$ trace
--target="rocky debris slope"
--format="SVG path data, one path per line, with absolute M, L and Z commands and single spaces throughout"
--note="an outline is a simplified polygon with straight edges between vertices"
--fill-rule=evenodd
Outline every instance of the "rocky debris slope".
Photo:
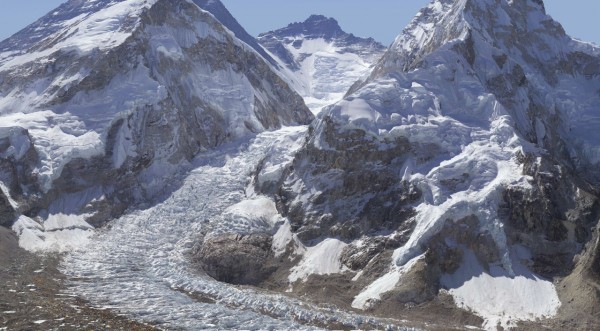
M 0 227 L 0 283 L 2 287 L 0 294 L 0 329 L 7 330 L 89 330 L 102 329 L 125 330 L 155 330 L 152 326 L 135 322 L 104 309 L 95 309 L 84 300 L 63 293 L 65 277 L 56 269 L 59 257 L 53 255 L 39 256 L 19 248 L 18 243 L 18 238 L 6 228 Z
M 260 34 L 258 40 L 280 63 L 291 71 L 289 79 L 296 89 L 304 98 L 308 107 L 316 114 L 324 107 L 341 99 L 353 83 L 369 72 L 372 66 L 383 54 L 385 47 L 371 38 L 361 38 L 343 31 L 335 19 L 319 15 L 312 15 L 306 21 L 293 23 L 284 28 Z
M 290 167 L 271 185 L 257 185 L 258 190 L 272 195 L 289 223 L 281 228 L 290 245 L 287 254 L 297 263 L 284 267 L 295 290 L 319 283 L 323 276 L 349 275 L 363 287 L 346 303 L 356 309 L 376 313 L 438 302 L 450 294 L 457 306 L 483 317 L 485 329 L 516 326 L 519 321 L 554 317 L 558 323 L 572 317 L 573 307 L 590 307 L 598 279 L 594 275 L 598 219 L 600 215 L 598 169 L 597 105 L 600 101 L 600 48 L 568 37 L 560 25 L 546 15 L 542 0 L 436 0 L 422 10 L 401 34 L 367 77 L 353 85 L 345 99 L 325 109 L 310 127 L 308 140 L 296 155 Z M 581 313 L 574 325 L 592 325 L 598 321 L 596 313 Z M 297 277 L 297 271 L 308 261 L 324 264 Z M 577 288 L 577 297 L 555 286 Z M 313 259 L 315 250 L 321 253 L 321 260 Z
M 19 216 L 15 230 L 34 248 L 62 250 L 88 237 L 91 229 L 135 206 L 148 201 L 177 184 L 172 179 L 174 174 L 185 170 L 195 156 L 222 144 L 286 125 L 307 124 L 313 117 L 299 96 L 290 88 L 269 56 L 238 24 L 219 1 L 103 0 L 83 4 L 75 0 L 64 4 L 26 29 L 0 44 L 0 210 L 6 210 L 0 223 L 11 226 L 10 215 Z

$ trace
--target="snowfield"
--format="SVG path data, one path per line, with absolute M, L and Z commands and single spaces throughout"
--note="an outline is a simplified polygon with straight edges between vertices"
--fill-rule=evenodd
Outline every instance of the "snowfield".
M 262 34 L 258 37 L 259 41 L 279 64 L 282 68 L 281 73 L 287 78 L 288 82 L 304 99 L 306 104 L 314 114 L 318 114 L 322 108 L 341 100 L 353 83 L 363 76 L 369 73 L 373 66 L 385 51 L 385 47 L 372 39 L 359 38 L 343 31 L 335 19 L 319 15 L 312 15 L 303 22 L 293 23 L 283 28 Z
M 296 40 L 303 43 L 300 48 L 286 47 L 300 64 L 300 69 L 294 72 L 294 77 L 299 85 L 295 87 L 304 98 L 308 107 L 317 115 L 324 107 L 340 100 L 354 82 L 369 72 L 373 63 L 369 63 L 366 59 L 354 53 L 344 53 L 342 48 L 338 46 L 333 42 L 328 42 L 322 38 L 314 39 L 304 39 L 300 35 Z
M 490 273 L 486 272 L 472 252 L 467 252 L 464 262 L 456 273 L 452 275 L 445 275 L 442 279 L 442 283 L 449 288 L 449 292 L 454 298 L 458 306 L 474 312 L 485 319 L 483 327 L 487 330 L 496 330 L 499 324 L 506 329 L 516 327 L 516 320 L 534 320 L 539 318 L 550 317 L 556 314 L 561 304 L 554 285 L 551 281 L 545 280 L 535 275 L 516 261 L 512 264 L 515 275 L 511 275 L 499 266 L 492 267 Z

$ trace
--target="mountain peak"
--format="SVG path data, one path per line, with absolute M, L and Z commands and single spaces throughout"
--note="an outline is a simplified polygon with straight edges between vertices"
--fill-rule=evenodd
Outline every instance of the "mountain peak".
M 193 2 L 201 8 L 209 12 L 240 39 L 257 51 L 262 56 L 272 64 L 276 62 L 264 50 L 258 43 L 255 38 L 248 34 L 246 31 L 232 15 L 220 0 L 194 0 Z
M 371 65 L 375 63 L 382 55 L 386 48 L 371 38 L 360 38 L 343 31 L 335 19 L 321 15 L 311 15 L 303 22 L 296 22 L 288 25 L 284 28 L 261 34 L 258 39 L 262 46 L 275 56 L 293 72 L 293 80 L 310 108 L 316 113 L 323 107 L 339 100 L 351 85 L 370 70 Z
M 262 37 L 271 34 L 281 37 L 302 36 L 309 39 L 323 38 L 329 40 L 348 36 L 351 35 L 342 30 L 338 22 L 333 18 L 327 17 L 323 15 L 313 14 L 304 21 L 302 22 L 295 22 L 290 24 L 284 28 L 259 35 Z
M 302 23 L 304 27 L 309 34 L 317 35 L 321 35 L 327 38 L 333 38 L 348 34 L 343 31 L 336 19 L 322 15 L 313 14 L 307 19 Z
M 23 52 L 32 51 L 31 47 L 35 46 L 35 50 L 43 50 L 59 44 L 61 48 L 75 48 L 83 51 L 95 48 L 103 48 L 113 46 L 125 37 L 139 23 L 139 14 L 154 4 L 158 0 L 101 0 L 95 1 L 69 0 L 27 27 L 0 43 L 0 52 L 16 51 Z M 69 36 L 73 41 L 68 45 L 60 44 Z M 87 37 L 94 36 L 92 41 Z
M 512 53 L 511 49 L 521 49 L 521 53 L 529 53 L 534 58 L 544 59 L 544 54 L 536 51 L 540 49 L 553 50 L 553 55 L 558 48 L 563 47 L 570 40 L 559 23 L 555 22 L 546 13 L 543 0 L 434 0 L 420 11 L 392 44 L 385 65 L 400 66 L 406 70 L 418 66 L 427 55 L 444 46 L 454 44 L 460 41 L 466 41 L 470 42 L 477 40 L 505 53 Z
M 333 31 L 337 30 L 343 32 L 337 20 L 333 18 L 318 14 L 313 14 L 303 22 L 304 26 L 315 28 L 326 28 Z

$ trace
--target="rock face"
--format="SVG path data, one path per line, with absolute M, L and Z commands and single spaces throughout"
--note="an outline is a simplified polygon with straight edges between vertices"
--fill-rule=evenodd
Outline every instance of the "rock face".
M 40 190 L 34 172 L 35 168 L 39 161 L 36 153 L 34 149 L 31 137 L 28 131 L 20 127 L 6 127 L 0 129 L 0 226 L 10 227 L 18 215 L 19 210 L 30 204 L 35 204 L 35 201 L 40 198 L 34 194 Z M 20 200 L 16 202 L 15 198 L 17 199 L 27 194 L 32 194 L 31 201 Z
M 370 74 L 352 86 L 345 99 L 324 109 L 310 128 L 310 134 L 304 147 L 298 152 L 275 197 L 281 212 L 289 218 L 293 236 L 307 245 L 329 238 L 340 238 L 348 244 L 341 256 L 344 266 L 357 273 L 355 279 L 360 280 L 369 264 L 388 255 L 388 267 L 380 271 L 355 297 L 352 306 L 358 309 L 373 309 L 393 303 L 423 303 L 450 293 L 457 305 L 483 317 L 487 329 L 515 326 L 517 321 L 554 316 L 560 320 L 570 304 L 551 282 L 568 281 L 579 268 L 593 268 L 591 260 L 580 258 L 595 249 L 599 215 L 598 144 L 597 115 L 600 49 L 568 37 L 560 25 L 546 15 L 542 1 L 472 0 L 438 1 L 423 9 L 386 52 Z M 523 288 L 522 293 L 503 296 L 508 288 Z M 489 306 L 490 302 L 518 302 Z M 592 296 L 592 284 L 585 295 Z M 478 293 L 486 293 L 482 302 Z
M 2 156 L 3 181 L 13 201 L 28 201 L 18 208 L 20 212 L 43 223 L 56 214 L 74 215 L 80 224 L 86 220 L 97 226 L 137 204 L 150 201 L 173 183 L 171 178 L 174 173 L 182 171 L 198 154 L 227 142 L 235 141 L 262 131 L 276 129 L 284 125 L 307 124 L 313 117 L 299 96 L 290 88 L 263 49 L 238 24 L 219 1 L 103 0 L 84 5 L 74 0 L 66 3 L 39 21 L 0 44 L 0 91 L 2 99 L 0 106 L 0 123 L 25 131 L 32 147 L 22 161 L 13 154 L 23 152 L 25 142 L 8 135 L 0 148 L 17 152 Z M 18 187 L 31 187 L 28 192 Z
M 304 98 L 309 108 L 316 113 L 323 107 L 341 99 L 351 85 L 362 76 L 368 73 L 372 66 L 383 54 L 385 47 L 371 38 L 360 38 L 343 31 L 335 19 L 319 15 L 312 15 L 306 21 L 293 23 L 284 28 L 260 34 L 258 41 L 268 50 L 285 66 L 291 71 L 289 79 L 297 90 Z
M 195 253 L 196 259 L 202 269 L 209 275 L 217 280 L 233 284 L 250 285 L 257 285 L 266 279 L 275 269 L 274 265 L 269 265 L 269 260 L 273 258 L 273 253 L 271 249 L 272 243 L 272 237 L 265 234 L 251 234 L 246 236 L 237 234 L 228 234 L 205 240 L 200 244 L 200 249 Z
M 283 184 L 278 196 L 283 212 L 290 220 L 293 230 L 303 239 L 308 241 L 328 236 L 351 240 L 357 239 L 367 234 L 387 233 L 412 229 L 413 224 L 410 219 L 415 213 L 413 204 L 420 199 L 421 191 L 415 186 L 403 180 L 397 171 L 389 171 L 395 165 L 402 164 L 413 152 L 409 142 L 401 138 L 390 142 L 388 149 L 383 149 L 362 130 L 349 130 L 338 133 L 336 123 L 326 120 L 318 124 L 323 131 L 324 142 L 329 148 L 324 150 L 315 146 L 311 140 L 296 157 L 293 164 L 294 171 Z M 390 238 L 390 245 L 397 246 L 401 244 L 403 239 Z M 316 196 L 308 192 L 319 192 Z M 304 199 L 308 193 L 310 199 Z M 347 202 L 342 205 L 339 201 Z

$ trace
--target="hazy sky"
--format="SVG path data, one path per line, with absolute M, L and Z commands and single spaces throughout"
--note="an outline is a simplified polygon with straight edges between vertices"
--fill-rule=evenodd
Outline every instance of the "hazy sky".
M 386 44 L 390 44 L 420 8 L 430 0 L 295 0 L 222 0 L 242 25 L 253 35 L 282 27 L 291 22 L 302 21 L 311 14 L 322 14 L 337 18 L 344 30 L 359 36 L 372 37 Z M 563 24 L 568 33 L 575 37 L 600 44 L 600 21 L 597 16 L 600 11 L 600 0 L 545 0 L 548 13 Z M 8 37 L 65 1 L 63 0 L 1 0 L 2 6 L 0 13 L 0 40 Z

